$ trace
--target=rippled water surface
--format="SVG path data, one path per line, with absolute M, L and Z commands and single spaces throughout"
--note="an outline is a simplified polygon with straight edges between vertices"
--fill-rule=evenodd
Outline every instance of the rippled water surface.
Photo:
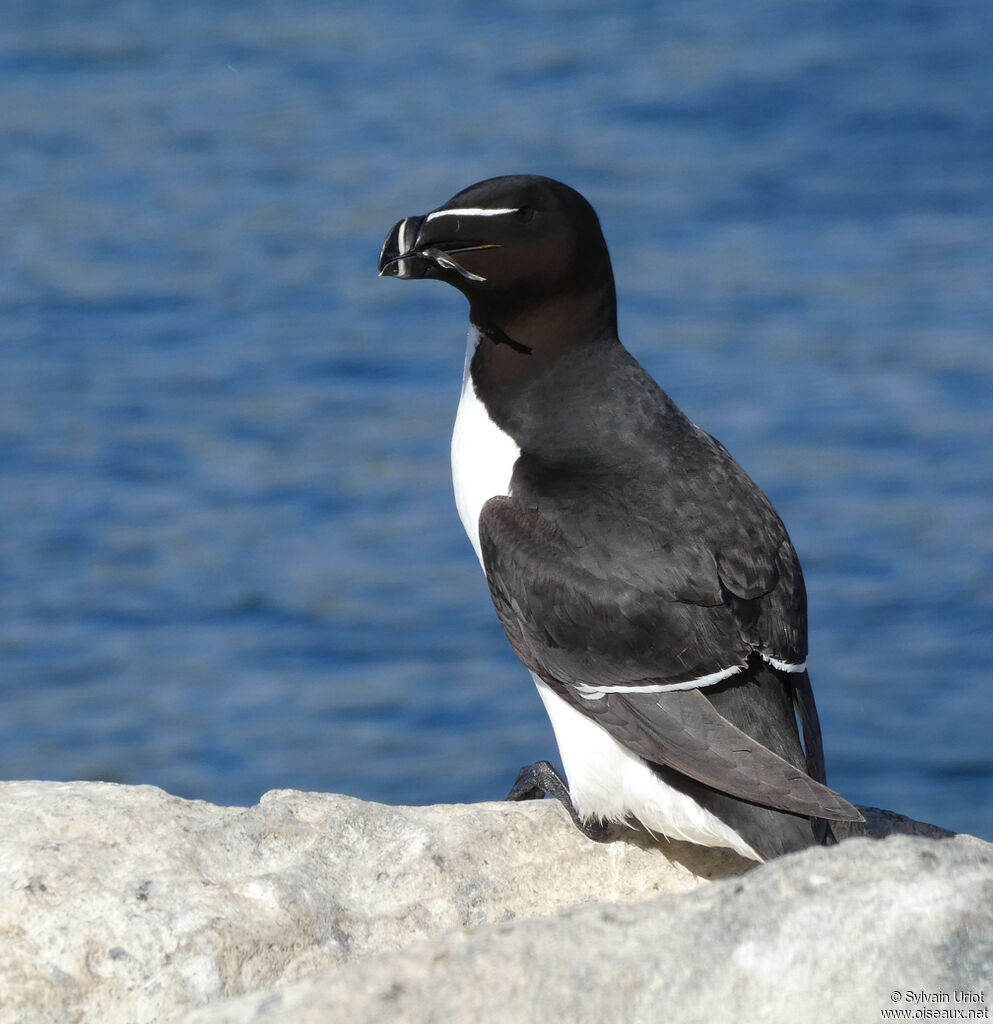
M 272 787 L 302 787 L 412 803 L 500 798 L 520 764 L 553 753 L 552 736 L 529 679 L 507 648 L 451 500 L 447 448 L 461 377 L 466 310 L 460 295 L 438 284 L 377 279 L 377 252 L 389 225 L 488 175 L 529 169 L 564 179 L 585 192 L 599 209 L 617 270 L 622 337 L 693 419 L 722 440 L 769 493 L 789 527 L 805 567 L 811 606 L 811 671 L 821 710 L 832 782 L 850 797 L 993 838 L 993 66 L 993 5 L 965 0 L 621 4 L 226 2 L 173 5 L 136 2 L 7 6 L 0 37 L 0 777 L 87 778 L 152 783 L 184 796 L 247 804 Z

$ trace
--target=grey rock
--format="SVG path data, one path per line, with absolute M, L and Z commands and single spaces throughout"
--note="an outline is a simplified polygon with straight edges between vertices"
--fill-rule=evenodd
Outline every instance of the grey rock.
M 860 999 L 860 1014 L 876 1021 L 892 989 L 987 985 L 992 961 L 993 847 L 965 836 L 940 840 L 907 835 L 880 843 L 858 838 L 755 868 L 728 852 L 637 839 L 597 845 L 581 836 L 555 802 L 395 808 L 332 795 L 274 792 L 253 808 L 228 808 L 178 799 L 151 787 L 23 782 L 0 785 L 0 1022 L 142 1022 L 456 1020 L 855 1020 L 828 1012 L 834 999 Z M 950 835 L 885 812 L 870 812 L 865 828 L 870 836 L 901 832 Z
M 857 837 L 834 849 L 814 849 L 766 864 L 739 879 L 724 880 L 694 892 L 625 905 L 595 905 L 567 911 L 546 920 L 515 922 L 452 933 L 397 954 L 380 956 L 311 977 L 280 992 L 241 999 L 190 1014 L 185 1024 L 309 1024 L 346 1020 L 354 1024 L 401 1021 L 499 1023 L 510 1021 L 708 1024 L 715 1021 L 833 1024 L 880 1020 L 887 1009 L 933 1009 L 942 998 L 954 1009 L 986 1008 L 993 997 L 993 846 L 967 836 L 942 841 L 897 836 L 879 842 Z
M 621 903 L 688 889 L 741 870 L 743 863 L 733 855 L 674 844 L 671 855 L 650 846 L 592 844 L 577 833 L 559 806 L 544 804 L 481 804 L 458 807 L 393 807 L 332 795 L 272 792 L 253 808 L 228 808 L 181 800 L 152 787 L 128 787 L 97 783 L 0 782 L 0 1022 L 165 1021 L 212 999 L 277 986 L 321 968 L 405 946 L 450 930 L 524 917 L 540 917 L 599 899 Z

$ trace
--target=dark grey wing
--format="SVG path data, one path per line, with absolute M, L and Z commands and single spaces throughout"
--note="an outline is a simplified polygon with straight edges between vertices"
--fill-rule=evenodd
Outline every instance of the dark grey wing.
M 691 590 L 694 600 L 680 599 L 677 581 L 669 579 L 654 586 L 636 584 L 637 572 L 624 572 L 619 564 L 611 575 L 595 572 L 581 564 L 572 546 L 538 513 L 524 510 L 508 497 L 490 498 L 480 514 L 479 531 L 483 561 L 497 610 L 519 657 L 534 671 L 536 665 L 556 679 L 570 685 L 627 686 L 651 683 L 683 683 L 745 664 L 751 649 L 741 633 L 731 609 L 721 601 L 716 566 L 711 558 L 712 587 L 709 594 L 700 582 L 699 559 L 693 562 L 697 579 L 682 590 Z
M 739 798 L 793 813 L 836 819 L 859 819 L 859 811 L 838 795 L 727 721 L 699 690 L 661 689 L 657 692 L 638 692 L 637 687 L 669 685 L 747 664 L 751 650 L 727 605 L 697 605 L 676 599 L 671 593 L 645 592 L 589 572 L 555 530 L 536 512 L 522 509 L 509 498 L 493 498 L 485 504 L 480 517 L 480 542 L 493 602 L 513 648 L 524 663 L 574 707 L 598 723 L 626 747 L 652 763 L 663 764 L 706 785 Z M 590 687 L 612 687 L 612 692 L 595 693 Z
M 826 779 L 826 767 L 820 725 L 808 674 L 804 672 L 795 674 L 792 680 L 793 699 L 803 732 L 807 769 L 808 773 L 818 781 L 824 783 Z
M 804 664 L 807 653 L 807 610 L 805 586 L 798 558 L 784 526 L 771 503 L 719 441 L 709 435 L 703 435 L 709 444 L 735 514 L 720 519 L 715 557 L 725 599 L 749 645 L 767 657 L 793 665 Z

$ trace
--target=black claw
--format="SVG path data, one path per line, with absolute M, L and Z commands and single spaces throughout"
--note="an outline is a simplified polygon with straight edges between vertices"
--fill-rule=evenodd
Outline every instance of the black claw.
M 547 761 L 540 761 L 521 769 L 509 794 L 505 799 L 509 801 L 518 801 L 542 799 L 548 794 L 560 801 L 569 813 L 576 827 L 585 835 L 593 841 L 602 842 L 614 836 L 614 829 L 596 821 L 586 821 L 579 816 L 573 804 L 566 784 L 554 767 Z

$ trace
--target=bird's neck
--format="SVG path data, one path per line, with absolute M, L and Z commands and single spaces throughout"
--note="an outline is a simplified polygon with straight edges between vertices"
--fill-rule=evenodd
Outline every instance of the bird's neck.
M 501 295 L 497 298 L 481 295 L 471 300 L 470 319 L 480 333 L 515 352 L 532 356 L 532 362 L 544 366 L 552 362 L 568 347 L 617 337 L 616 295 L 612 275 L 608 273 L 598 284 L 588 287 L 580 286 L 549 296 L 534 297 L 524 293 L 512 296 Z
M 530 448 L 542 436 L 539 429 L 533 437 L 527 427 L 549 429 L 541 405 L 570 399 L 565 392 L 574 390 L 573 372 L 560 373 L 566 365 L 597 365 L 600 361 L 596 354 L 620 346 L 616 325 L 616 307 L 612 280 L 606 288 L 544 301 L 536 308 L 494 309 L 472 305 L 471 319 L 477 338 L 469 363 L 473 384 L 491 419 L 523 448 Z
M 472 361 L 477 383 L 495 391 L 515 391 L 543 373 L 568 351 L 590 345 L 617 343 L 616 301 L 613 280 L 609 278 L 598 287 L 584 290 L 573 290 L 531 301 L 525 294 L 508 301 L 504 295 L 499 303 L 479 298 L 470 305 L 470 320 L 481 338 Z

